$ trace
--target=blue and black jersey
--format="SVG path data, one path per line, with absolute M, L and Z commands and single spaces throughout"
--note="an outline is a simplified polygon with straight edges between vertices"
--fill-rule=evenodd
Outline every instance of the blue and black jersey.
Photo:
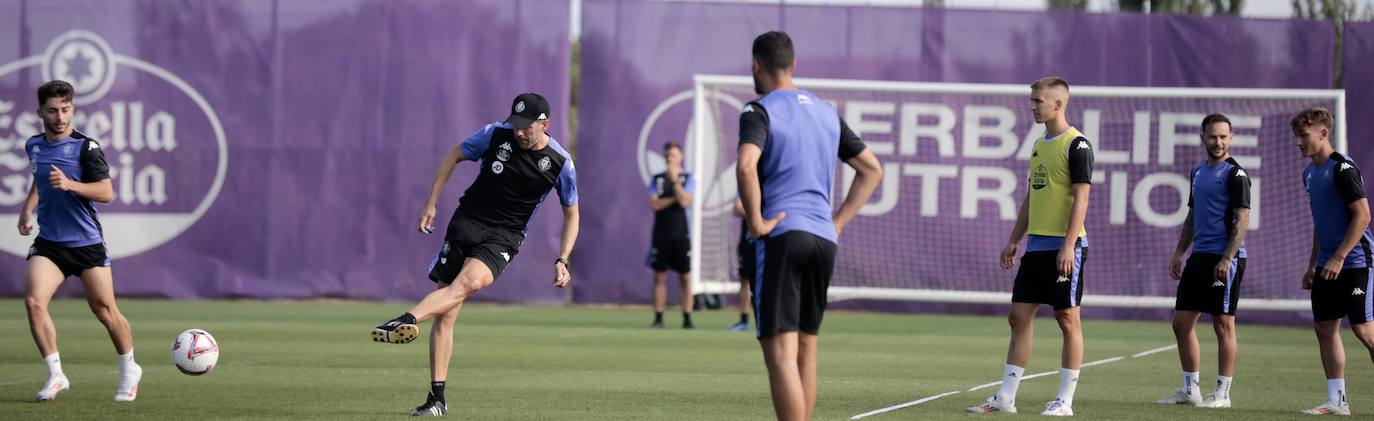
M 1191 189 L 1188 204 L 1192 210 L 1194 234 L 1192 248 L 1194 253 L 1223 254 L 1235 227 L 1236 219 L 1234 213 L 1236 209 L 1250 209 L 1250 180 L 1245 170 L 1231 157 L 1224 161 L 1216 164 L 1201 163 L 1194 167 L 1190 174 Z M 1236 257 L 1247 258 L 1247 253 L 1243 242 Z
M 740 137 L 742 144 L 754 144 L 762 149 L 759 170 L 763 215 L 765 219 L 786 211 L 786 216 L 769 235 L 778 236 L 790 231 L 804 231 L 835 243 L 837 237 L 832 220 L 832 190 L 837 160 L 847 160 L 859 155 L 866 147 L 838 115 L 834 107 L 806 90 L 776 90 L 745 106 L 740 116 Z
M 665 241 L 689 239 L 689 233 L 688 210 L 675 201 L 672 205 L 655 212 L 652 238 L 653 244 L 660 244 Z M 667 177 L 666 173 L 659 173 L 652 176 L 647 187 L 648 194 L 656 198 L 668 198 L 675 197 L 676 193 L 674 185 Z M 695 194 L 695 180 L 690 173 L 680 173 L 678 183 L 690 194 Z
M 490 227 L 510 229 L 524 233 L 535 210 L 551 190 L 557 190 L 562 207 L 571 207 L 578 203 L 575 168 L 569 153 L 550 135 L 546 148 L 538 150 L 523 150 L 518 145 L 510 123 L 499 122 L 487 125 L 463 141 L 460 146 L 465 159 L 479 161 L 481 165 L 478 176 L 464 193 L 455 214 L 457 218 L 478 222 Z
M 1321 166 L 1314 163 L 1308 165 L 1304 171 L 1304 183 L 1310 204 L 1318 246 L 1317 267 L 1323 266 L 1343 241 L 1351 219 L 1349 204 L 1366 197 L 1360 170 L 1350 158 L 1340 153 L 1334 152 Z M 1371 266 L 1371 261 L 1374 257 L 1371 253 L 1371 232 L 1367 227 L 1357 244 L 1345 258 L 1344 268 L 1366 268 Z
M 81 197 L 74 193 L 53 189 L 48 181 L 52 169 L 55 165 L 71 180 L 87 183 L 110 179 L 109 170 L 99 143 L 77 131 L 73 131 L 69 137 L 55 141 L 48 141 L 42 134 L 29 138 L 25 143 L 39 200 L 37 211 L 39 232 L 38 237 L 68 248 L 81 247 L 103 243 L 102 229 L 97 212 L 91 200 Z

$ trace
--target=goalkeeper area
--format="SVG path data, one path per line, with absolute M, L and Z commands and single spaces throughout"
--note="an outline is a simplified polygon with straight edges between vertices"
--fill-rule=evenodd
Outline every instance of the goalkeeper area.
M 403 305 L 395 303 L 123 300 L 120 307 L 134 327 L 137 356 L 145 375 L 136 403 L 111 402 L 117 374 L 108 337 L 81 300 L 56 300 L 51 307 L 72 389 L 45 404 L 30 401 L 47 374 L 28 336 L 22 301 L 6 298 L 0 304 L 0 397 L 0 418 L 20 420 L 57 419 L 145 420 L 150 419 L 355 420 L 402 419 L 424 394 L 429 323 L 421 324 L 423 338 L 407 345 L 374 344 L 366 337 L 376 315 L 397 312 Z M 469 305 L 460 314 L 448 386 L 449 419 L 665 420 L 672 419 L 753 420 L 772 418 L 767 378 L 758 344 L 751 334 L 725 332 L 735 315 L 731 312 L 700 312 L 696 331 L 645 329 L 642 309 Z M 841 420 L 934 396 L 943 397 L 861 418 L 867 420 L 930 419 L 969 420 L 962 410 L 995 393 L 1007 337 L 1004 317 L 901 315 L 835 311 L 828 314 L 820 338 L 817 420 Z M 1169 323 L 1089 320 L 1083 323 L 1087 346 L 1075 408 L 1079 416 L 1094 419 L 1265 420 L 1290 418 L 1325 399 L 1324 379 L 1310 329 L 1239 325 L 1240 352 L 1230 410 L 1216 410 L 1152 404 L 1179 387 L 1178 362 Z M 217 337 L 222 352 L 217 369 L 203 378 L 184 376 L 170 363 L 170 343 L 190 318 Z M 1349 399 L 1355 415 L 1374 413 L 1374 372 L 1359 342 L 1345 332 Z M 1026 374 L 1057 370 L 1059 334 L 1051 317 L 1035 320 L 1037 347 Z M 1018 403 L 1028 413 L 1055 397 L 1057 374 L 1023 380 Z M 1203 387 L 1215 374 L 1214 336 L 1201 324 Z
M 1340 90 L 1233 89 L 1072 86 L 1066 117 L 1092 142 L 1095 158 L 1090 204 L 1085 223 L 1090 253 L 1084 266 L 1084 307 L 1173 308 L 1176 285 L 1167 270 L 1187 213 L 1191 169 L 1206 158 L 1200 139 L 1202 118 L 1218 112 L 1231 118 L 1234 136 L 1230 152 L 1251 178 L 1251 227 L 1245 239 L 1250 258 L 1241 287 L 1240 311 L 1263 310 L 1306 311 L 1311 307 L 1300 282 L 1311 251 L 1312 223 L 1301 175 L 1309 161 L 1298 152 L 1289 123 L 1292 116 L 1311 107 L 1326 107 L 1335 117 L 1333 140 L 1336 151 L 1345 151 L 1345 93 Z M 829 299 L 863 299 L 1008 304 L 1014 271 L 1003 271 L 997 263 L 1025 194 L 1032 145 L 1046 130 L 1030 118 L 1029 85 L 959 84 L 797 78 L 794 83 L 830 103 L 883 163 L 884 179 L 874 196 L 842 234 Z M 740 108 L 757 95 L 748 76 L 697 75 L 687 164 L 699 177 L 698 190 L 704 199 L 692 203 L 693 271 L 700 292 L 734 292 L 740 221 L 729 210 L 736 195 L 735 162 Z M 832 201 L 838 206 L 854 173 L 841 164 Z

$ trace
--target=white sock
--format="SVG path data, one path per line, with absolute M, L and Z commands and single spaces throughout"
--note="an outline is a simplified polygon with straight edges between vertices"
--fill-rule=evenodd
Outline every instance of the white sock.
M 1328 397 L 1330 403 L 1342 406 L 1346 405 L 1345 393 L 1345 383 L 1343 378 L 1336 379 L 1327 379 Z
M 1215 395 L 1220 398 L 1229 398 L 1229 393 L 1232 383 L 1232 377 L 1217 375 L 1217 386 L 1213 393 Z
M 1199 386 L 1200 380 L 1199 381 L 1200 374 L 1197 372 L 1191 372 L 1183 371 L 1182 376 L 1183 382 L 1182 391 L 1189 396 L 1196 396 L 1200 394 Z
M 135 364 L 134 355 L 133 349 L 130 349 L 126 354 L 118 355 L 116 356 L 118 357 L 121 371 L 125 370 L 128 367 Z
M 1014 404 L 1019 384 L 1024 374 L 1025 368 L 1009 364 L 1005 365 L 1003 382 L 996 396 L 997 400 L 1005 404 Z
M 55 352 L 43 358 L 43 359 L 47 366 L 48 366 L 50 377 L 55 377 L 64 376 L 61 364 L 60 357 L 58 352 Z
M 1071 406 L 1073 401 L 1079 378 L 1079 370 L 1075 370 L 1064 368 L 1060 368 L 1061 379 L 1058 399 L 1062 401 L 1067 405 Z

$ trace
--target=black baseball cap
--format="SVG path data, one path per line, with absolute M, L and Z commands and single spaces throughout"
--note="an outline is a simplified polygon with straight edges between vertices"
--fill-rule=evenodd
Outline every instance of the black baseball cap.
M 549 119 L 549 105 L 546 99 L 540 95 L 535 93 L 530 92 L 518 95 L 513 101 L 511 107 L 511 115 L 505 120 L 517 128 L 526 128 L 536 121 L 544 121 Z

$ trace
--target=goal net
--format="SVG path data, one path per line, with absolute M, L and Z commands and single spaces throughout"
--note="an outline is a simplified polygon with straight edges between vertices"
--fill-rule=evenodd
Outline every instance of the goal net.
M 1243 308 L 1306 311 L 1308 294 L 1298 287 L 1310 253 L 1312 224 L 1300 174 L 1308 162 L 1296 149 L 1288 121 L 1299 111 L 1319 105 L 1334 113 L 1336 150 L 1345 151 L 1343 90 L 1212 89 L 1072 86 L 1067 119 L 1093 142 L 1095 157 L 1092 191 L 1086 226 L 1090 247 L 1084 271 L 1085 306 L 1172 308 L 1177 284 L 1166 271 L 1188 209 L 1189 170 L 1206 157 L 1199 138 L 1202 118 L 1213 111 L 1227 115 L 1233 123 L 1232 155 L 1247 170 L 1252 182 L 1251 226 L 1245 243 L 1250 257 L 1241 287 Z M 831 103 L 882 162 L 885 177 L 874 196 L 842 234 L 830 294 L 832 299 L 878 299 L 986 303 L 1008 303 L 1015 270 L 1003 271 L 997 263 L 1025 193 L 1031 144 L 1046 132 L 1029 117 L 1029 85 L 957 84 L 848 80 L 796 79 L 796 85 Z M 740 108 L 756 97 L 750 77 L 699 75 L 695 78 L 694 119 L 688 146 L 688 164 L 697 176 L 700 199 L 692 202 L 692 274 L 699 293 L 722 293 L 738 290 L 736 250 L 741 220 L 732 213 L 736 184 L 734 168 Z M 837 207 L 854 172 L 841 164 L 833 197 Z

